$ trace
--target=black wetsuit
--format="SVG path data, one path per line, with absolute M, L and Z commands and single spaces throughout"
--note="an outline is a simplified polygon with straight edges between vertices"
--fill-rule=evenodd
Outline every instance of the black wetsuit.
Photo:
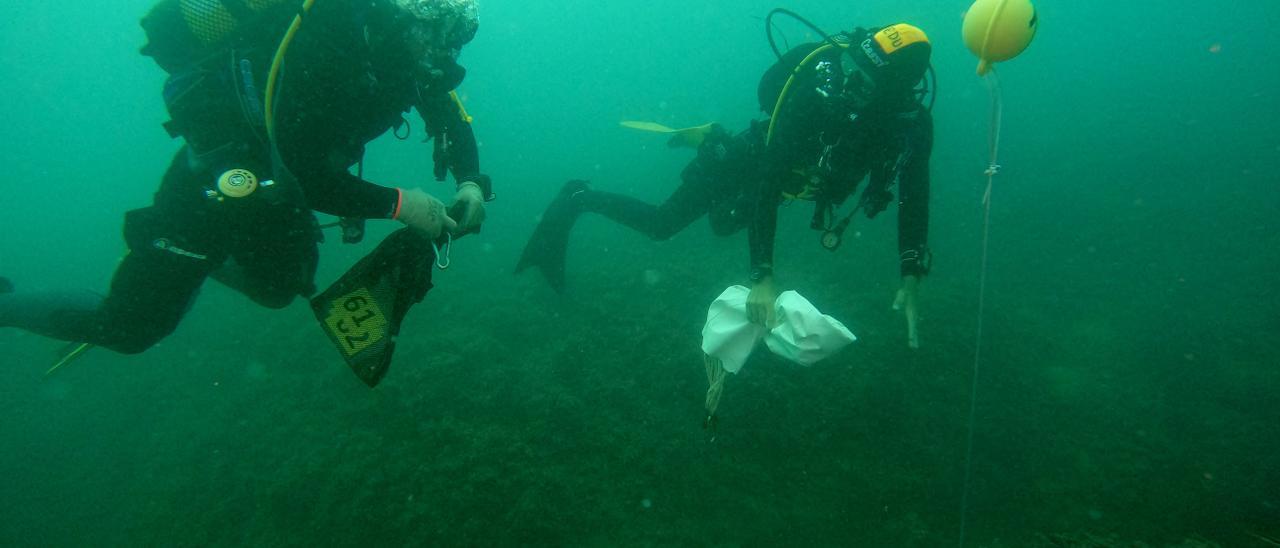
M 36 315 L 21 326 L 60 339 L 91 343 L 125 353 L 142 352 L 173 331 L 209 275 L 241 291 L 263 306 L 284 307 L 296 297 L 313 294 L 320 234 L 313 210 L 349 218 L 390 219 L 398 205 L 399 191 L 361 179 L 349 170 L 362 159 L 365 144 L 404 123 L 403 114 L 416 106 L 436 143 L 437 177 L 447 167 L 458 181 L 479 180 L 487 198 L 492 193 L 480 171 L 474 134 L 449 95 L 466 74 L 461 66 L 444 64 L 428 78 L 415 78 L 411 59 L 397 58 L 394 47 L 371 45 L 361 2 L 318 2 L 290 47 L 280 85 L 276 116 L 277 154 L 272 153 L 260 115 L 266 76 L 279 37 L 261 41 L 263 45 L 228 52 L 170 78 L 165 90 L 173 120 L 167 127 L 186 141 L 167 170 L 152 206 L 126 213 L 125 235 L 129 251 L 113 277 L 109 295 L 96 307 L 73 306 Z M 241 199 L 214 194 L 219 175 L 232 168 L 242 168 L 275 183 Z
M 667 240 L 704 215 L 708 215 L 713 232 L 719 235 L 728 235 L 746 227 L 754 204 L 744 193 L 745 183 L 753 178 L 752 142 L 758 131 L 750 130 L 732 136 L 717 125 L 699 147 L 697 155 L 681 172 L 682 184 L 660 205 L 656 206 L 628 196 L 587 189 L 573 197 L 580 211 L 598 213 L 640 232 L 655 240 Z
M 869 218 L 877 215 L 893 200 L 893 186 L 898 187 L 900 271 L 902 275 L 924 275 L 928 271 L 929 166 L 933 137 L 931 113 L 912 95 L 904 94 L 864 108 L 856 115 L 838 97 L 840 90 L 831 88 L 830 74 L 839 74 L 841 58 L 835 50 L 819 57 L 797 73 L 765 153 L 753 221 L 749 233 L 752 273 L 771 272 L 778 205 L 796 195 L 815 202 L 814 228 L 822 231 L 836 222 L 829 214 L 851 196 L 864 179 L 870 178 L 860 202 Z M 793 49 L 762 78 L 760 93 L 762 106 L 776 103 L 785 80 L 799 62 L 821 44 L 810 44 Z
M 581 212 L 598 213 L 658 240 L 666 240 L 705 214 L 709 216 L 714 233 L 725 236 L 749 226 L 753 272 L 771 268 L 777 207 L 786 195 L 801 194 L 805 187 L 823 214 L 843 202 L 869 174 L 868 215 L 876 215 L 892 199 L 891 188 L 897 184 L 900 208 L 899 230 L 902 274 L 923 274 L 927 269 L 928 194 L 929 184 L 928 164 L 932 143 L 932 119 L 914 95 L 905 91 L 897 99 L 852 120 L 848 108 L 819 94 L 818 87 L 831 87 L 816 68 L 821 61 L 831 63 L 828 74 L 839 73 L 839 54 L 833 52 L 810 63 L 797 77 L 775 129 L 775 138 L 767 144 L 769 121 L 755 122 L 746 130 L 731 136 L 717 125 L 681 174 L 682 185 L 658 207 L 620 194 L 596 191 L 573 181 L 550 208 L 526 248 L 515 271 L 537 265 L 557 291 L 563 289 L 565 248 L 574 217 Z M 766 72 L 758 85 L 761 108 L 772 115 L 781 90 L 797 65 L 821 44 L 805 44 L 792 50 Z

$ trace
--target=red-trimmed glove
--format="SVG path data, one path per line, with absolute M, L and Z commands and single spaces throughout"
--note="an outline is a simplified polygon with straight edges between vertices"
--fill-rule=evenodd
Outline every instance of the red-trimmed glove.
M 419 189 L 398 189 L 400 193 L 400 201 L 393 218 L 424 233 L 430 240 L 435 240 L 445 231 L 452 231 L 457 227 L 457 223 L 446 214 L 445 207 L 441 201 Z

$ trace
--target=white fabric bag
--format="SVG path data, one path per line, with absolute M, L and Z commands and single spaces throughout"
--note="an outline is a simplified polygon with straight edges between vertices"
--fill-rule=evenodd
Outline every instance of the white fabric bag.
M 764 327 L 749 322 L 746 313 L 746 301 L 749 291 L 744 286 L 731 286 L 712 302 L 708 311 L 707 321 L 703 329 L 702 349 L 706 355 L 719 359 L 725 370 L 735 374 L 742 366 L 765 331 Z
M 794 291 L 783 292 L 775 303 L 777 325 L 767 332 L 764 327 L 749 322 L 746 313 L 746 302 L 749 290 L 742 286 L 730 286 L 709 307 L 707 321 L 703 330 L 702 350 L 709 356 L 720 360 L 725 370 L 732 373 L 738 372 L 762 337 L 774 353 L 792 362 L 807 366 L 835 353 L 857 339 L 840 321 L 818 311 L 811 303 Z
M 818 311 L 809 301 L 794 291 L 785 291 L 777 299 L 775 306 L 778 323 L 765 337 L 766 346 L 776 354 L 794 363 L 809 366 L 837 352 L 857 339 L 840 321 Z

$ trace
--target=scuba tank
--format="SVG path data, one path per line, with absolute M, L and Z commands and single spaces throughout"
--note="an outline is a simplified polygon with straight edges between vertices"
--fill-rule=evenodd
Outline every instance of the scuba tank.
M 171 74 L 181 71 L 240 42 L 258 42 L 267 45 L 278 40 L 289 20 L 298 10 L 303 0 L 160 0 L 140 22 L 149 41 L 141 50 L 142 54 L 153 58 L 162 69 Z

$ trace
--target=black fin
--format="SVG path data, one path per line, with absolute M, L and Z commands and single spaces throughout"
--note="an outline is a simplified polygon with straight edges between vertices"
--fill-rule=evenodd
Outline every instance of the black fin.
M 587 181 L 573 180 L 566 183 L 555 199 L 548 207 L 528 242 L 514 271 L 518 273 L 529 267 L 537 267 L 555 291 L 563 293 L 565 282 L 565 264 L 569 235 L 581 211 L 573 199 L 576 194 L 590 189 Z

